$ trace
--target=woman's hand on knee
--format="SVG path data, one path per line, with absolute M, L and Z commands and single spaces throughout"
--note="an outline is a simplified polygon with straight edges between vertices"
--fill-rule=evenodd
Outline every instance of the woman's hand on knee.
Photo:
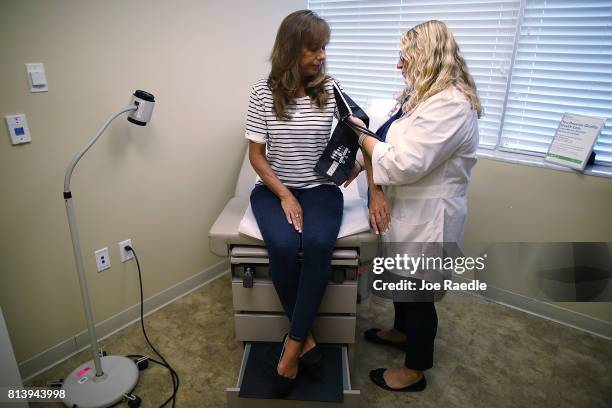
M 390 212 L 388 203 L 381 188 L 377 187 L 370 190 L 370 209 L 369 207 L 370 223 L 376 234 L 384 234 L 388 231 L 390 224 Z
M 287 222 L 293 225 L 297 232 L 301 233 L 303 226 L 303 216 L 302 209 L 299 203 L 293 194 L 289 194 L 281 198 L 281 205 L 286 216 Z

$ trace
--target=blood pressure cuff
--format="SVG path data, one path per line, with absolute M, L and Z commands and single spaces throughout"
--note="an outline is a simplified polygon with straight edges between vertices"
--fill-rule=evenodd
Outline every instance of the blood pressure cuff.
M 341 91 L 337 83 L 333 80 L 333 85 L 334 95 L 339 116 L 338 123 L 325 149 L 315 167 L 315 171 L 322 176 L 327 178 L 332 181 L 337 185 L 344 183 L 349 177 L 354 166 L 357 152 L 359 148 L 357 136 L 347 122 L 347 118 L 352 115 L 362 120 L 368 127 L 369 123 L 369 119 L 365 112 L 345 93 Z

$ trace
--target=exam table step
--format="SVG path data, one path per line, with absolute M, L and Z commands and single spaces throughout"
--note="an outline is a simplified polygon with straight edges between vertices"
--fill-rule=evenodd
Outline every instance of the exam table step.
M 254 342 L 245 344 L 239 375 L 235 387 L 225 389 L 229 408 L 250 408 L 321 407 L 360 407 L 361 401 L 360 391 L 351 389 L 347 345 L 323 344 L 321 346 L 324 357 L 324 364 L 322 372 L 322 377 L 317 383 L 301 375 L 293 391 L 284 399 L 275 399 L 271 386 L 271 377 L 275 369 L 281 345 L 277 343 L 263 342 Z

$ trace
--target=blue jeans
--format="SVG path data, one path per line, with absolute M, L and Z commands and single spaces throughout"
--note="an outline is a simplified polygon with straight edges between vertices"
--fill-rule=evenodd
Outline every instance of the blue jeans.
M 253 190 L 250 197 L 252 209 L 267 247 L 269 258 L 269 272 L 285 313 L 291 322 L 289 336 L 295 341 L 304 341 L 314 320 L 330 277 L 332 254 L 340 227 L 343 211 L 343 194 L 337 186 L 323 185 L 308 189 L 289 189 L 301 205 L 303 216 L 303 227 L 301 235 L 288 223 L 278 197 L 264 185 L 258 185 Z M 301 248 L 303 252 L 303 260 L 300 267 L 297 256 Z

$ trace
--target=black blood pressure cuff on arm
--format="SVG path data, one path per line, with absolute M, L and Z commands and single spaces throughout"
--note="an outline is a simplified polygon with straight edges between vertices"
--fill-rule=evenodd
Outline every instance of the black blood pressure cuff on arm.
M 368 127 L 369 123 L 369 119 L 365 112 L 347 95 L 339 89 L 338 85 L 333 80 L 333 85 L 334 95 L 339 116 L 338 123 L 324 151 L 315 167 L 316 172 L 332 181 L 337 185 L 344 183 L 349 177 L 354 166 L 357 152 L 359 148 L 358 139 L 354 131 L 347 122 L 347 118 L 352 115 L 362 120 Z

